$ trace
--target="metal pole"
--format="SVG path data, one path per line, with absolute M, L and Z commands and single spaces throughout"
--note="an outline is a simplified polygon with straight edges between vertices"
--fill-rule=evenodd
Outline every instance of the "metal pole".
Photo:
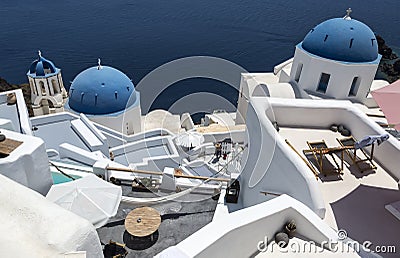
M 140 170 L 129 169 L 123 168 L 111 167 L 107 167 L 107 170 L 111 170 L 123 172 L 135 173 L 153 175 L 157 175 L 161 176 L 164 174 L 161 172 L 150 171 Z M 186 175 L 174 174 L 174 176 L 179 178 L 179 177 L 184 178 L 195 179 L 206 180 L 217 181 L 228 182 L 231 180 L 227 178 L 218 178 L 208 177 L 198 176 Z

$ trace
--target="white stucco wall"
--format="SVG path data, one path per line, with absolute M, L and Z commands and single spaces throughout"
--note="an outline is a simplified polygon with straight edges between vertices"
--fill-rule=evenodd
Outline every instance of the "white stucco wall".
M 245 124 L 248 105 L 248 101 L 253 94 L 255 88 L 260 84 L 271 84 L 279 82 L 279 77 L 272 73 L 242 73 L 241 76 L 240 86 L 239 93 L 238 101 L 236 118 L 235 123 L 238 124 Z
M 244 129 L 231 129 L 231 130 L 223 132 L 215 132 L 203 133 L 204 138 L 206 143 L 207 142 L 219 142 L 229 138 L 235 143 L 242 143 L 245 141 L 246 137 L 246 133 Z
M 271 195 L 266 196 L 259 192 L 263 191 L 281 194 L 287 194 L 302 202 L 322 218 L 325 216 L 325 207 L 321 192 L 314 176 L 306 165 L 288 146 L 276 131 L 266 113 L 269 108 L 268 98 L 264 97 L 253 97 L 248 108 L 246 124 L 249 137 L 248 142 L 248 147 L 242 159 L 242 169 L 240 177 L 241 191 L 239 197 L 244 207 L 248 207 L 268 200 L 275 197 Z M 295 100 L 285 100 L 290 102 Z
M 169 248 L 155 256 L 159 258 L 166 257 L 252 257 L 257 250 L 258 241 L 272 240 L 275 234 L 281 230 L 283 225 L 288 221 L 294 219 L 297 225 L 296 232 L 313 242 L 320 244 L 324 241 L 328 242 L 330 240 L 334 241 L 338 239 L 336 232 L 326 224 L 305 205 L 286 195 L 283 195 L 270 201 L 231 213 L 222 219 L 213 221 L 177 245 Z
M 0 214 L 0 233 L 0 243 L 1 257 L 11 257 L 54 258 L 58 257 L 63 258 L 65 253 L 77 251 L 86 251 L 87 258 L 94 258 L 103 257 L 101 244 L 96 231 L 92 224 L 88 221 L 70 212 L 47 200 L 39 194 L 1 175 L 0 176 L 0 201 L 1 205 Z
M 365 63 L 349 63 L 330 60 L 313 55 L 302 49 L 299 45 L 296 48 L 289 80 L 294 81 L 299 64 L 303 64 L 301 75 L 298 84 L 304 90 L 314 93 L 318 93 L 325 96 L 338 99 L 351 99 L 363 102 L 366 98 L 376 73 L 379 63 L 379 59 L 377 62 Z M 317 92 L 317 89 L 320 79 L 322 73 L 330 74 L 330 78 L 326 93 L 325 94 Z M 348 96 L 353 80 L 355 76 L 359 77 L 360 82 L 356 96 Z
M 12 121 L 8 119 L 4 119 L 0 118 L 0 129 L 4 129 L 12 131 L 15 131 Z
M 279 76 L 271 72 L 272 73 L 242 73 L 241 77 L 239 93 L 235 124 L 244 124 L 246 120 L 246 116 L 249 103 L 250 97 L 255 96 L 266 96 L 288 98 L 294 98 L 295 94 L 291 85 L 287 83 L 280 83 Z M 291 59 L 284 62 L 284 64 L 290 63 L 292 61 Z
M 156 136 L 118 146 L 109 150 L 115 155 L 115 161 L 124 165 L 134 165 L 138 169 L 154 171 L 163 171 L 164 167 L 177 167 L 181 163 L 181 159 L 173 141 L 171 136 Z M 159 148 L 156 150 L 152 149 L 155 147 Z
M 119 112 L 118 114 L 102 115 L 86 115 L 92 121 L 110 128 L 118 132 L 120 132 L 126 135 L 134 134 L 138 133 L 142 131 L 141 122 L 141 112 L 140 105 L 137 106 L 133 106 L 127 109 L 123 112 Z
M 14 140 L 24 142 L 8 156 L 0 159 L 0 174 L 5 176 L 40 193 L 45 196 L 53 183 L 49 168 L 48 158 L 46 152 L 45 145 L 42 139 L 36 137 L 25 135 L 11 131 L 2 130 L 2 133 L 8 138 Z
M 32 129 L 31 131 L 32 126 L 30 121 L 28 112 L 21 88 L 16 90 L 8 91 L 0 93 L 0 110 L 1 118 L 5 119 L 9 119 L 12 123 L 15 131 L 21 132 L 28 135 L 32 135 Z M 7 105 L 7 94 L 15 94 L 17 101 L 16 105 Z
M 109 114 L 95 115 L 89 114 L 85 114 L 90 120 L 101 125 L 106 127 L 110 130 L 115 131 L 121 133 L 125 135 L 130 135 L 139 133 L 143 130 L 141 122 L 140 92 L 135 91 L 135 98 L 131 97 L 130 100 L 135 100 L 135 102 L 133 103 L 128 102 L 128 107 L 124 110 Z M 75 111 L 67 104 L 65 106 L 67 112 L 75 115 L 79 115 L 79 113 Z

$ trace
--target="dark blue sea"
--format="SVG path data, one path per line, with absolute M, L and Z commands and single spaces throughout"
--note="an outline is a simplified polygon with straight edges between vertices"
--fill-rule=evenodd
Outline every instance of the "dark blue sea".
M 165 63 L 179 58 L 198 55 L 219 57 L 233 62 L 252 72 L 271 71 L 275 65 L 293 56 L 295 45 L 302 40 L 309 30 L 322 21 L 335 17 L 343 17 L 348 6 L 353 9 L 352 17 L 366 23 L 377 33 L 383 36 L 388 44 L 396 47 L 400 46 L 400 0 L 343 0 L 339 1 L 325 0 L 289 0 L 285 1 L 259 0 L 246 1 L 228 0 L 89 0 L 48 1 L 28 0 L 0 0 L 0 76 L 12 83 L 21 83 L 28 82 L 25 75 L 30 64 L 37 56 L 38 49 L 61 69 L 66 87 L 80 71 L 96 64 L 99 56 L 104 64 L 118 68 L 128 75 L 136 84 L 150 71 Z M 237 92 L 223 83 L 208 79 L 187 79 L 177 83 L 161 94 L 151 108 L 167 108 L 178 99 L 186 95 L 200 91 L 218 94 L 235 104 L 237 99 Z M 210 103 L 210 110 L 219 106 L 215 103 Z

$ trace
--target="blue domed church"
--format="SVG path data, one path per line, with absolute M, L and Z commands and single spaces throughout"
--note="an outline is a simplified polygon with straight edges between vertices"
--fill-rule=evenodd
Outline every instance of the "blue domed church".
M 351 9 L 349 9 L 346 16 L 342 18 L 334 18 L 323 22 L 311 29 L 302 42 L 297 45 L 290 74 L 290 81 L 294 82 L 301 88 L 310 93 L 324 97 L 339 99 L 348 99 L 358 102 L 364 102 L 369 91 L 378 67 L 381 57 L 378 53 L 378 44 L 374 33 L 367 25 L 350 17 Z
M 264 96 L 285 99 L 329 99 L 348 100 L 355 103 L 360 103 L 369 108 L 376 108 L 377 104 L 370 93 L 389 84 L 385 80 L 374 79 L 382 56 L 378 52 L 378 43 L 374 33 L 366 24 L 350 17 L 351 9 L 349 8 L 346 15 L 341 18 L 332 18 L 318 24 L 307 33 L 302 41 L 295 46 L 294 57 L 275 66 L 273 73 L 252 73 L 242 74 L 236 119 L 237 124 L 245 123 L 248 106 L 248 99 L 253 96 Z
M 69 99 L 66 107 L 71 111 L 75 113 L 83 113 L 93 121 L 125 134 L 133 134 L 141 131 L 141 121 L 140 94 L 136 91 L 131 79 L 122 72 L 112 67 L 101 65 L 99 59 L 98 65 L 87 69 L 78 74 L 73 80 L 69 90 Z
M 67 99 L 67 94 L 63 84 L 61 70 L 54 65 L 54 63 L 42 56 L 41 51 L 38 51 L 38 58 L 32 62 L 28 71 L 27 74 L 31 92 L 31 99 L 34 116 L 56 113 L 64 111 L 64 105 Z

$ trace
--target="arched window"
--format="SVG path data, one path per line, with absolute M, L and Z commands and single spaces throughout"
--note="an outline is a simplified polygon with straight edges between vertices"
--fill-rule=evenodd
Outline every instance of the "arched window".
M 44 83 L 41 81 L 39 81 L 39 86 L 42 93 L 42 95 L 46 95 L 46 91 Z
M 353 96 L 353 97 L 357 95 L 358 90 L 360 83 L 360 78 L 358 77 L 354 77 L 352 82 L 350 90 L 348 94 L 349 97 Z
M 252 96 L 260 96 L 258 97 L 264 96 L 262 97 L 266 96 L 269 97 L 270 95 L 267 85 L 263 84 L 258 84 L 260 85 L 257 85 L 253 92 Z
M 304 64 L 300 63 L 297 68 L 294 80 L 298 83 L 300 79 L 302 70 L 303 69 L 303 65 Z
M 32 94 L 33 94 L 37 95 L 38 93 L 36 91 L 36 86 L 31 78 L 30 80 L 29 78 L 30 87 L 31 85 L 31 90 Z
M 55 94 L 60 93 L 60 89 L 58 85 L 57 84 L 56 80 L 53 79 L 51 82 L 52 83 L 53 91 Z
M 317 89 L 318 92 L 326 93 L 330 78 L 330 74 L 322 73 L 320 79 Z

